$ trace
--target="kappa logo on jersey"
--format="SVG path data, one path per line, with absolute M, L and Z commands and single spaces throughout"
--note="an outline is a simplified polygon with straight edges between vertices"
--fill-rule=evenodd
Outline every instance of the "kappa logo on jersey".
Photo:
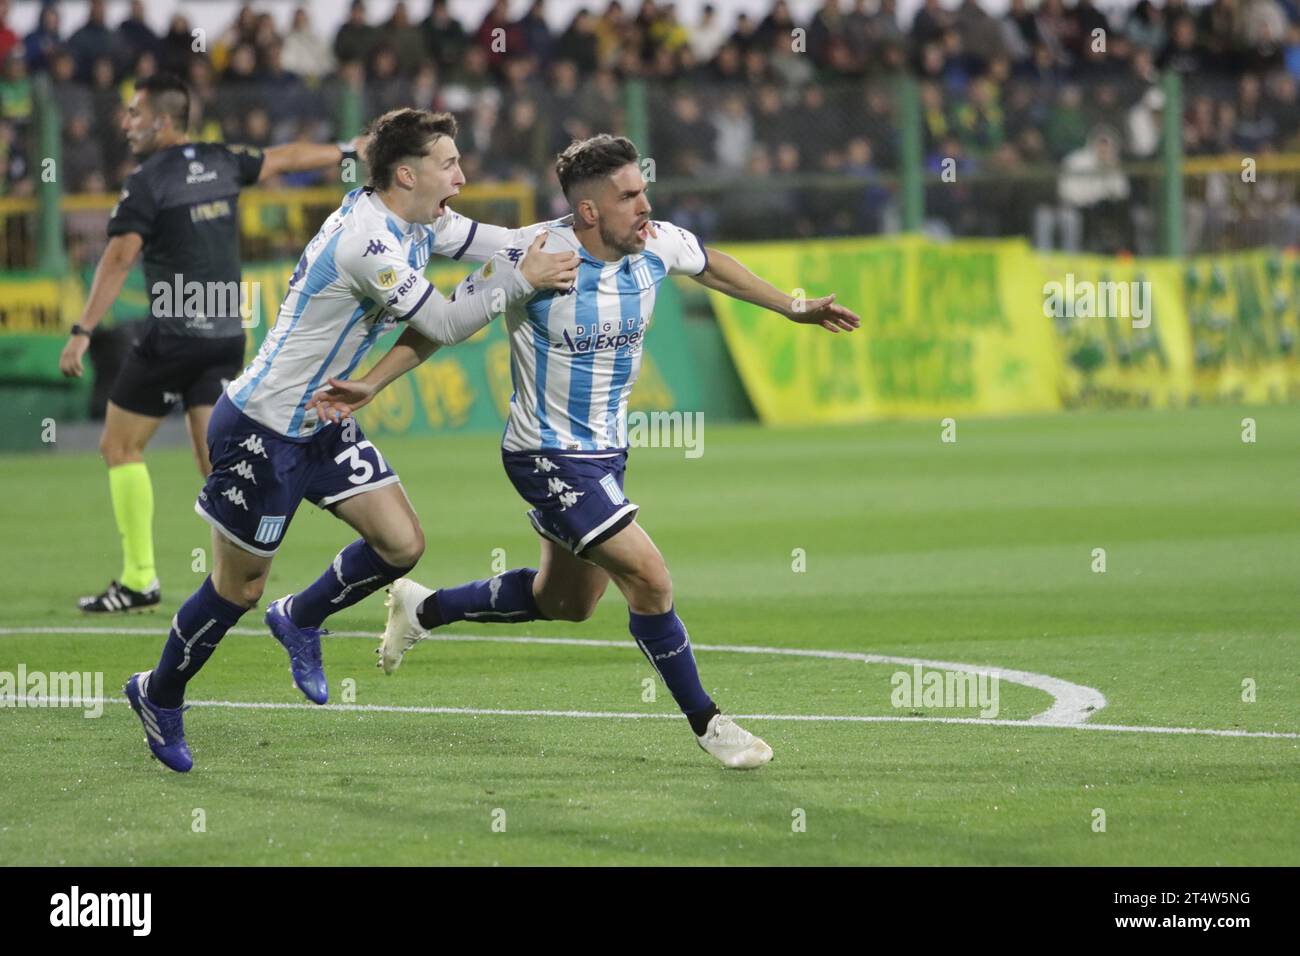
M 613 504 L 618 505 L 622 505 L 624 501 L 624 495 L 621 488 L 618 485 L 614 475 L 605 475 L 601 480 L 600 484 Z
M 252 466 L 246 460 L 241 460 L 233 466 L 232 470 L 234 473 L 255 485 L 257 484 Z
M 240 507 L 247 511 L 248 509 L 242 490 L 235 488 L 228 488 L 222 493 L 222 497 L 228 499 L 231 503 Z
M 267 457 L 261 437 L 257 435 L 250 435 L 237 445 L 252 453 L 267 459 Z
M 286 516 L 263 516 L 254 535 L 254 540 L 260 543 L 272 543 L 280 537 L 284 528 Z
M 388 289 L 395 285 L 397 281 L 397 276 L 396 271 L 390 267 L 382 270 L 377 274 L 376 280 L 378 285 L 384 289 Z
M 387 253 L 388 249 L 382 241 L 376 240 L 370 240 L 366 248 L 362 254 L 363 259 L 366 255 Z

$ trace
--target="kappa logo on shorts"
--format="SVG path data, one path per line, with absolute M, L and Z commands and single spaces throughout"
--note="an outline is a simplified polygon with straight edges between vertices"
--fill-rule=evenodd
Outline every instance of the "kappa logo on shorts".
M 544 457 L 536 457 L 534 460 L 534 473 L 546 473 L 557 470 L 559 466 L 548 458 Z
M 162 397 L 163 402 L 166 404 L 175 404 L 181 401 L 182 397 L 181 393 L 178 392 L 164 391 Z
M 252 466 L 246 460 L 240 460 L 231 468 L 234 473 L 255 485 L 257 484 Z
M 622 490 L 618 485 L 614 475 L 607 475 L 601 479 L 600 484 L 613 504 L 620 505 L 624 504 L 625 497 Z
M 286 516 L 262 516 L 253 539 L 260 543 L 271 543 L 279 539 L 283 531 L 286 519 Z
M 247 511 L 248 509 L 242 490 L 235 488 L 228 488 L 222 492 L 222 496 L 231 502 Z
M 267 458 L 261 437 L 257 435 L 249 435 L 245 440 L 239 443 L 237 447 L 243 448 L 253 454 L 259 455 L 264 458 Z
M 551 477 L 548 481 L 548 492 L 556 497 L 562 506 L 562 510 L 566 510 L 574 505 L 585 492 L 580 492 L 572 489 L 570 485 L 561 479 Z

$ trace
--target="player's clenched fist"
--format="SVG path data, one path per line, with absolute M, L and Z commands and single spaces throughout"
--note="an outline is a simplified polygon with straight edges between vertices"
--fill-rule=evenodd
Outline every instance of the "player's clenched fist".
M 537 236 L 526 252 L 521 267 L 525 279 L 536 289 L 553 289 L 563 291 L 571 289 L 576 281 L 579 258 L 575 252 L 547 253 L 542 250 L 550 234 L 544 229 Z

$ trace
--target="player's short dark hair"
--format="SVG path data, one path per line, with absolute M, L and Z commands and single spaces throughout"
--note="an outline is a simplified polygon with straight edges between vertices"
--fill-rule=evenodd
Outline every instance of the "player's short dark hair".
M 639 156 L 636 146 L 626 137 L 600 134 L 584 140 L 576 140 L 557 156 L 556 171 L 561 188 L 566 196 L 571 199 L 572 189 L 585 183 L 606 177 L 625 165 L 638 162 Z
M 432 144 L 444 136 L 454 139 L 457 133 L 457 122 L 450 113 L 438 113 L 410 108 L 402 108 L 387 112 L 373 121 L 365 130 L 371 137 L 366 148 L 364 158 L 368 168 L 372 185 L 380 189 L 387 189 L 391 184 L 395 169 L 404 158 L 427 155 Z
M 190 92 L 184 81 L 178 75 L 163 72 L 152 75 L 135 84 L 136 91 L 145 93 L 152 111 L 160 114 L 170 116 L 176 129 L 180 132 L 184 132 L 188 129 L 190 116 Z

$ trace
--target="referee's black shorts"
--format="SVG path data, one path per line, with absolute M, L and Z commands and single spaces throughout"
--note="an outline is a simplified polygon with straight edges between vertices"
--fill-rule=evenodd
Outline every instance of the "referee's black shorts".
M 150 330 L 131 349 L 119 372 L 109 397 L 112 402 L 125 410 L 150 417 L 164 417 L 179 402 L 184 409 L 215 404 L 227 384 L 238 376 L 244 367 L 245 337 L 205 338 L 161 334 L 156 328 Z

